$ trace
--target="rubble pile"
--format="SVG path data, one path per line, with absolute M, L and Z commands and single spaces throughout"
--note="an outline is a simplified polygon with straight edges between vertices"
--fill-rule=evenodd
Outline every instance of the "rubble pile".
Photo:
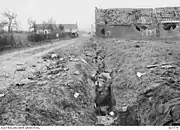
M 82 81 L 81 77 L 84 77 L 82 72 L 76 73 L 76 77 L 73 77 L 73 73 L 78 71 L 74 64 L 81 64 L 78 59 L 74 52 L 78 47 L 72 47 L 62 50 L 58 50 L 43 56 L 45 67 L 46 65 L 46 70 L 42 72 L 38 71 L 34 73 L 28 78 L 28 82 L 24 83 L 19 83 L 13 84 L 8 88 L 0 92 L 2 95 L 0 98 L 0 125 L 39 125 L 43 126 L 50 125 L 86 125 L 94 125 L 97 119 L 94 113 L 94 108 L 93 89 L 91 85 L 87 84 L 87 80 L 84 78 Z
M 149 8 L 140 9 L 128 8 L 123 9 L 119 8 L 111 9 L 102 9 L 96 8 L 96 24 L 124 24 L 141 23 L 152 23 L 153 17 L 153 9 Z
M 113 8 L 105 9 L 97 8 L 95 9 L 96 19 L 96 24 L 112 24 L 110 25 L 119 24 L 133 24 L 135 23 L 148 24 L 152 23 L 157 22 L 156 19 L 158 22 L 165 21 L 179 21 L 180 9 L 179 7 L 162 7 L 158 8 L 154 8 L 156 9 L 150 8 Z

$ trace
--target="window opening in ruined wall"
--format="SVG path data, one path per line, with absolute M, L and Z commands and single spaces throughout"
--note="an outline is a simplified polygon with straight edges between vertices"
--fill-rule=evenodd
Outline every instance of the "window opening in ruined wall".
M 171 31 L 175 29 L 176 29 L 176 23 L 164 23 L 163 25 L 163 29 L 167 31 Z
M 104 27 L 102 30 L 101 28 L 101 34 L 104 36 L 111 36 L 111 31 L 107 30 L 106 31 Z
M 137 31 L 141 31 L 140 26 L 139 28 L 136 24 L 135 27 Z
M 103 29 L 105 28 L 101 29 L 101 34 L 105 36 L 105 29 Z

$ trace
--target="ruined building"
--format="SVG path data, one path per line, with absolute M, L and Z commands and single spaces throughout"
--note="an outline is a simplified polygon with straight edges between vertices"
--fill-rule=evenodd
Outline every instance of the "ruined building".
M 136 9 L 130 8 L 125 8 L 117 9 L 119 8 L 107 9 L 100 9 L 96 7 L 95 10 L 95 18 L 96 32 L 96 36 L 101 37 L 127 38 L 134 37 L 138 38 L 149 37 L 167 37 L 180 36 L 179 26 L 180 24 L 180 7 L 175 7 L 155 8 L 156 9 L 148 8 L 134 8 Z

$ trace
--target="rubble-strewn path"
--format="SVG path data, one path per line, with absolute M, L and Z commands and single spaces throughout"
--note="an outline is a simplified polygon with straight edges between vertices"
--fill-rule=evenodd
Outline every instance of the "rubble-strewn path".
M 31 49 L 23 52 L 6 55 L 1 58 L 1 79 L 2 81 L 0 85 L 1 86 L 0 95 L 0 125 L 67 125 L 94 125 L 97 119 L 94 113 L 94 105 L 93 94 L 94 94 L 92 86 L 85 75 L 89 72 L 88 68 L 85 69 L 85 65 L 81 61 L 82 48 L 87 39 L 87 38 L 82 37 L 80 38 L 62 42 L 54 43 L 54 44 L 36 48 L 37 49 Z
M 28 73 L 33 71 L 35 69 L 29 69 L 34 65 L 36 65 L 36 70 L 38 70 L 42 65 L 42 61 L 41 56 L 56 49 L 62 48 L 63 47 L 67 47 L 70 45 L 76 45 L 80 43 L 80 39 L 73 39 L 71 40 L 59 41 L 52 44 L 52 43 L 43 46 L 35 47 L 29 49 L 13 52 L 9 54 L 8 53 L 6 54 L 0 55 L 0 89 L 2 89 L 8 87 L 11 83 L 16 82 L 18 82 L 26 77 Z M 19 68 L 23 68 L 27 70 L 24 71 L 18 71 L 20 72 L 15 71 Z

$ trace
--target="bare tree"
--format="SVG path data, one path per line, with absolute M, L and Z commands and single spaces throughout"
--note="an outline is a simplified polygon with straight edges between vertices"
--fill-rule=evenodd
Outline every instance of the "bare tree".
M 50 18 L 48 21 L 48 29 L 51 29 L 49 30 L 54 31 L 56 28 L 55 29 L 56 25 L 56 21 L 54 20 L 52 19 L 54 18 Z
M 54 27 L 53 24 L 48 24 L 48 29 L 51 29 L 49 30 L 54 31 Z
M 48 22 L 44 21 L 42 22 L 43 26 L 43 30 L 48 29 L 48 24 L 49 26 Z
M 16 20 L 17 16 L 18 15 L 14 12 L 10 11 L 6 11 L 6 13 L 5 11 L 2 15 L 7 19 L 5 20 L 0 24 L 5 27 L 6 25 L 8 28 L 8 33 L 13 31 L 13 29 L 18 29 L 18 24 Z
M 31 19 L 30 17 L 28 20 L 29 30 L 32 29 L 33 29 L 34 32 L 36 32 L 36 26 L 37 28 L 36 23 L 36 21 Z
M 50 24 L 54 24 L 54 20 L 51 18 L 50 18 L 47 23 Z

